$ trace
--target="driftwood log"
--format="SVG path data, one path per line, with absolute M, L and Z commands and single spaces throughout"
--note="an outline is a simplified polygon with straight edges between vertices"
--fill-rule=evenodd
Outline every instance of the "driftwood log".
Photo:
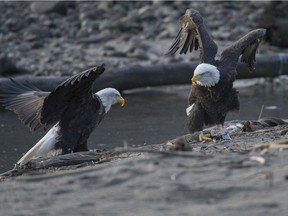
M 33 159 L 26 164 L 21 166 L 17 165 L 11 170 L 0 174 L 0 182 L 6 178 L 6 177 L 10 177 L 22 175 L 24 173 L 37 173 L 37 171 L 42 170 L 71 170 L 86 166 L 99 164 L 119 160 L 130 158 L 137 157 L 144 154 L 151 154 L 160 155 L 164 157 L 186 157 L 202 159 L 209 158 L 213 155 L 207 155 L 197 152 L 191 152 L 186 153 L 182 151 L 169 151 L 159 150 L 161 144 L 155 144 L 154 147 L 152 146 L 148 148 L 126 149 L 108 151 L 99 153 L 94 151 L 80 152 L 73 153 L 69 154 L 50 157 L 37 158 Z M 156 145 L 158 149 L 155 149 L 155 145 Z
M 110 70 L 105 73 L 98 79 L 96 81 L 94 85 L 94 90 L 97 91 L 106 87 L 113 87 L 121 91 L 129 89 L 151 86 L 156 86 L 176 84 L 189 84 L 195 68 L 199 63 L 197 60 L 189 63 L 174 63 L 146 66 L 134 66 Z M 237 70 L 238 74 L 236 79 L 243 79 L 261 77 L 275 77 L 281 75 L 288 75 L 288 55 L 280 53 L 272 56 L 262 55 L 257 58 L 255 72 L 251 73 L 249 72 L 244 64 L 239 64 Z M 59 84 L 68 78 L 67 76 L 59 77 L 52 76 L 44 77 L 39 77 L 23 75 L 14 78 L 20 82 L 25 82 L 26 79 L 32 84 L 45 91 L 50 91 L 53 89 Z M 0 89 L 2 84 L 8 81 L 8 78 L 0 78 Z

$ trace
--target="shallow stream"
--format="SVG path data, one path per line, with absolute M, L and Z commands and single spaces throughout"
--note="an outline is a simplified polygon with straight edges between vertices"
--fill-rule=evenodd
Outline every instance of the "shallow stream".
M 162 143 L 168 140 L 187 133 L 185 126 L 186 115 L 185 111 L 187 104 L 187 96 L 191 86 L 182 85 L 182 86 L 157 87 L 140 89 L 124 92 L 126 103 L 124 107 L 114 106 L 100 125 L 92 134 L 88 142 L 89 148 L 94 149 L 109 149 L 125 145 L 132 146 L 138 146 L 150 144 Z M 45 134 L 42 130 L 32 133 L 20 122 L 15 114 L 2 109 L 0 112 L 0 136 L 1 140 L 0 157 L 0 173 L 12 168 L 22 154 L 28 151 Z M 239 113 L 230 113 L 225 120 L 242 119 L 257 119 L 263 105 L 262 117 L 270 116 L 288 119 L 288 108 L 287 110 L 288 99 L 287 95 L 288 91 L 263 88 L 239 88 L 239 94 L 241 106 Z

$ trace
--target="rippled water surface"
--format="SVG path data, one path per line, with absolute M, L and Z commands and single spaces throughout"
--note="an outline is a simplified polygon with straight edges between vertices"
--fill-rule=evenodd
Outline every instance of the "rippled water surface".
M 187 104 L 187 97 L 190 87 L 188 86 L 170 86 L 168 87 L 163 87 L 147 88 L 124 92 L 126 103 L 124 107 L 114 106 L 110 111 L 104 120 L 92 134 L 88 142 L 90 148 L 107 149 L 122 146 L 127 143 L 130 146 L 139 146 L 149 144 L 162 143 L 168 140 L 187 133 L 185 126 L 185 111 Z M 38 131 L 31 134 L 29 130 L 18 119 L 14 113 L 1 109 L 0 112 L 0 132 L 1 142 L 0 155 L 0 173 L 12 168 L 14 163 L 38 141 L 46 133 L 42 131 Z M 259 115 L 262 105 L 264 105 L 262 116 L 271 116 L 288 119 L 288 113 L 287 106 L 288 102 L 287 91 L 279 91 L 263 89 L 254 89 L 239 89 L 241 107 L 239 113 L 231 113 L 227 116 L 227 120 L 236 119 L 257 119 Z

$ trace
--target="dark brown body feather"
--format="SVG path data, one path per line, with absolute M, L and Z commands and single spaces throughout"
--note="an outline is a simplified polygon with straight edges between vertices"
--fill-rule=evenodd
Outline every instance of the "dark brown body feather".
M 94 82 L 105 70 L 104 65 L 92 68 L 75 75 L 62 83 L 51 92 L 43 92 L 28 83 L 24 85 L 19 83 L 12 79 L 10 83 L 0 88 L 0 102 L 8 109 L 15 112 L 23 123 L 29 127 L 32 131 L 44 125 L 45 126 L 56 124 L 60 125 L 60 130 L 57 143 L 55 148 L 61 148 L 63 154 L 75 151 L 88 150 L 87 145 L 87 140 L 91 133 L 104 117 L 105 111 L 100 99 L 92 92 L 92 85 Z
M 240 55 L 241 57 L 241 62 L 247 63 L 249 71 L 253 71 L 254 69 L 256 52 L 260 42 L 266 31 L 265 29 L 257 29 L 250 32 L 228 47 L 223 51 L 219 60 L 215 59 L 217 52 L 217 46 L 207 31 L 204 25 L 203 20 L 199 12 L 193 9 L 187 9 L 185 14 L 181 19 L 181 28 L 176 38 L 166 53 L 169 55 L 173 55 L 180 48 L 180 54 L 195 50 L 200 49 L 200 63 L 207 63 L 216 66 L 220 73 L 220 80 L 215 86 L 209 87 L 205 87 L 198 85 L 192 85 L 188 100 L 189 105 L 195 104 L 194 105 L 188 117 L 187 125 L 190 132 L 201 131 L 204 124 L 223 124 L 226 116 L 229 111 L 238 111 L 240 106 L 237 91 L 233 88 L 233 84 L 236 74 L 236 68 L 238 61 Z

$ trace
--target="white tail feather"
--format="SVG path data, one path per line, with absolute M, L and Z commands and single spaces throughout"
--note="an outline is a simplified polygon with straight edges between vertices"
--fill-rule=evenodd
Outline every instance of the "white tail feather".
M 23 157 L 21 157 L 17 163 L 17 164 L 22 165 L 26 164 L 27 162 L 36 157 L 46 156 L 51 155 L 59 154 L 62 152 L 56 152 L 55 145 L 57 141 L 58 136 L 59 136 L 58 132 L 60 128 L 59 128 L 58 124 L 56 124 L 48 131 L 46 135 L 35 144 Z

